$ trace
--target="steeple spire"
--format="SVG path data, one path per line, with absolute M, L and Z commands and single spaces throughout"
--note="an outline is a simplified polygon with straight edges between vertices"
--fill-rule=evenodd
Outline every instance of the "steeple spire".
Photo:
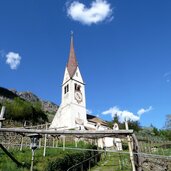
M 67 66 L 68 71 L 71 78 L 73 77 L 76 71 L 78 64 L 77 62 L 75 53 L 74 48 L 73 35 L 73 31 L 71 31 L 71 37 L 70 50 L 69 57 L 68 61 Z

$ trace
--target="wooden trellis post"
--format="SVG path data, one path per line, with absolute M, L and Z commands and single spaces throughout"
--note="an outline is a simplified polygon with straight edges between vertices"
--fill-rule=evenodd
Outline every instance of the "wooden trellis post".
M 39 141 L 39 149 L 41 146 L 41 138 Z
M 47 138 L 47 134 L 45 134 L 44 146 L 44 150 L 43 154 L 44 158 L 46 154 L 46 148 Z M 46 124 L 46 131 L 47 129 L 47 122 Z
M 128 135 L 127 134 L 128 144 L 129 150 L 131 163 L 132 167 L 132 171 L 136 171 L 135 166 L 133 153 L 132 146 L 132 141 L 130 136 Z M 129 130 L 128 123 L 126 119 L 125 124 L 126 130 Z
M 2 106 L 0 116 L 0 129 L 2 126 L 2 121 L 6 120 L 5 119 L 4 117 L 5 111 L 5 106 Z
M 75 145 L 76 149 L 78 146 L 77 141 L 78 143 L 78 138 L 75 138 Z
M 52 146 L 54 149 L 55 142 L 55 138 L 53 136 L 52 138 Z
M 137 153 L 141 152 L 139 150 L 139 146 L 138 141 L 135 135 L 136 134 L 132 134 L 133 144 L 134 159 L 135 167 L 136 171 L 142 171 L 141 163 L 142 163 L 140 155 Z
M 24 137 L 23 135 L 21 139 L 20 151 L 22 151 L 23 147 L 23 143 Z
M 56 135 L 56 147 L 58 147 L 58 137 Z
M 63 136 L 63 151 L 65 151 L 65 136 Z

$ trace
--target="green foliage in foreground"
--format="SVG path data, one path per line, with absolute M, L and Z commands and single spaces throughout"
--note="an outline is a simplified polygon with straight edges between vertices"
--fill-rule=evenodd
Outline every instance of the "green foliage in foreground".
M 58 158 L 50 162 L 49 163 L 47 169 L 48 167 L 47 171 L 66 171 L 66 170 L 74 165 L 79 163 L 87 159 L 88 158 L 89 158 L 95 154 L 96 154 L 96 152 L 86 151 L 81 152 L 77 151 L 74 151 L 74 152 L 66 154 L 66 155 L 60 158 Z M 88 168 L 88 162 L 85 162 L 84 164 L 84 168 Z M 75 171 L 79 171 L 80 170 L 79 166 Z
M 35 151 L 34 170 L 35 171 L 64 171 L 69 167 L 75 164 L 80 162 L 90 156 L 93 155 L 92 152 L 88 151 L 67 150 L 63 151 L 62 149 L 50 148 L 47 149 L 46 153 L 46 157 L 43 157 L 43 148 L 39 149 L 36 149 Z M 0 151 L 0 171 L 27 171 L 31 170 L 25 167 L 17 167 L 15 163 L 11 161 L 7 155 L 1 150 Z M 15 148 L 16 149 L 11 149 L 10 151 L 15 158 L 20 162 L 22 162 L 26 165 L 30 165 L 31 161 L 31 150 L 28 148 L 23 149 L 23 152 L 19 151 L 19 149 Z M 84 148 L 95 148 L 95 146 L 88 145 L 84 145 L 83 149 Z

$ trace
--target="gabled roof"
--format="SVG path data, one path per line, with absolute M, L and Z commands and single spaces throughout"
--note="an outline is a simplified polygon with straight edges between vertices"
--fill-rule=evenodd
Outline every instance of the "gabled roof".
M 87 119 L 89 122 L 98 123 L 99 123 L 104 126 L 107 126 L 107 122 L 93 115 L 87 114 Z
M 76 71 L 78 64 L 76 58 L 75 52 L 74 49 L 73 34 L 71 34 L 71 38 L 70 49 L 69 57 L 67 65 L 67 69 L 70 77 L 71 79 L 73 77 Z

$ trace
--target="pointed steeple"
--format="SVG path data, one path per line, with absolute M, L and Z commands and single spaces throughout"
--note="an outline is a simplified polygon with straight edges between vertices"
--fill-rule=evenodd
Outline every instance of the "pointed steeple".
M 77 62 L 75 53 L 74 48 L 73 36 L 73 32 L 71 32 L 71 37 L 70 50 L 69 57 L 67 65 L 67 68 L 71 79 L 73 77 L 76 71 L 78 64 Z

